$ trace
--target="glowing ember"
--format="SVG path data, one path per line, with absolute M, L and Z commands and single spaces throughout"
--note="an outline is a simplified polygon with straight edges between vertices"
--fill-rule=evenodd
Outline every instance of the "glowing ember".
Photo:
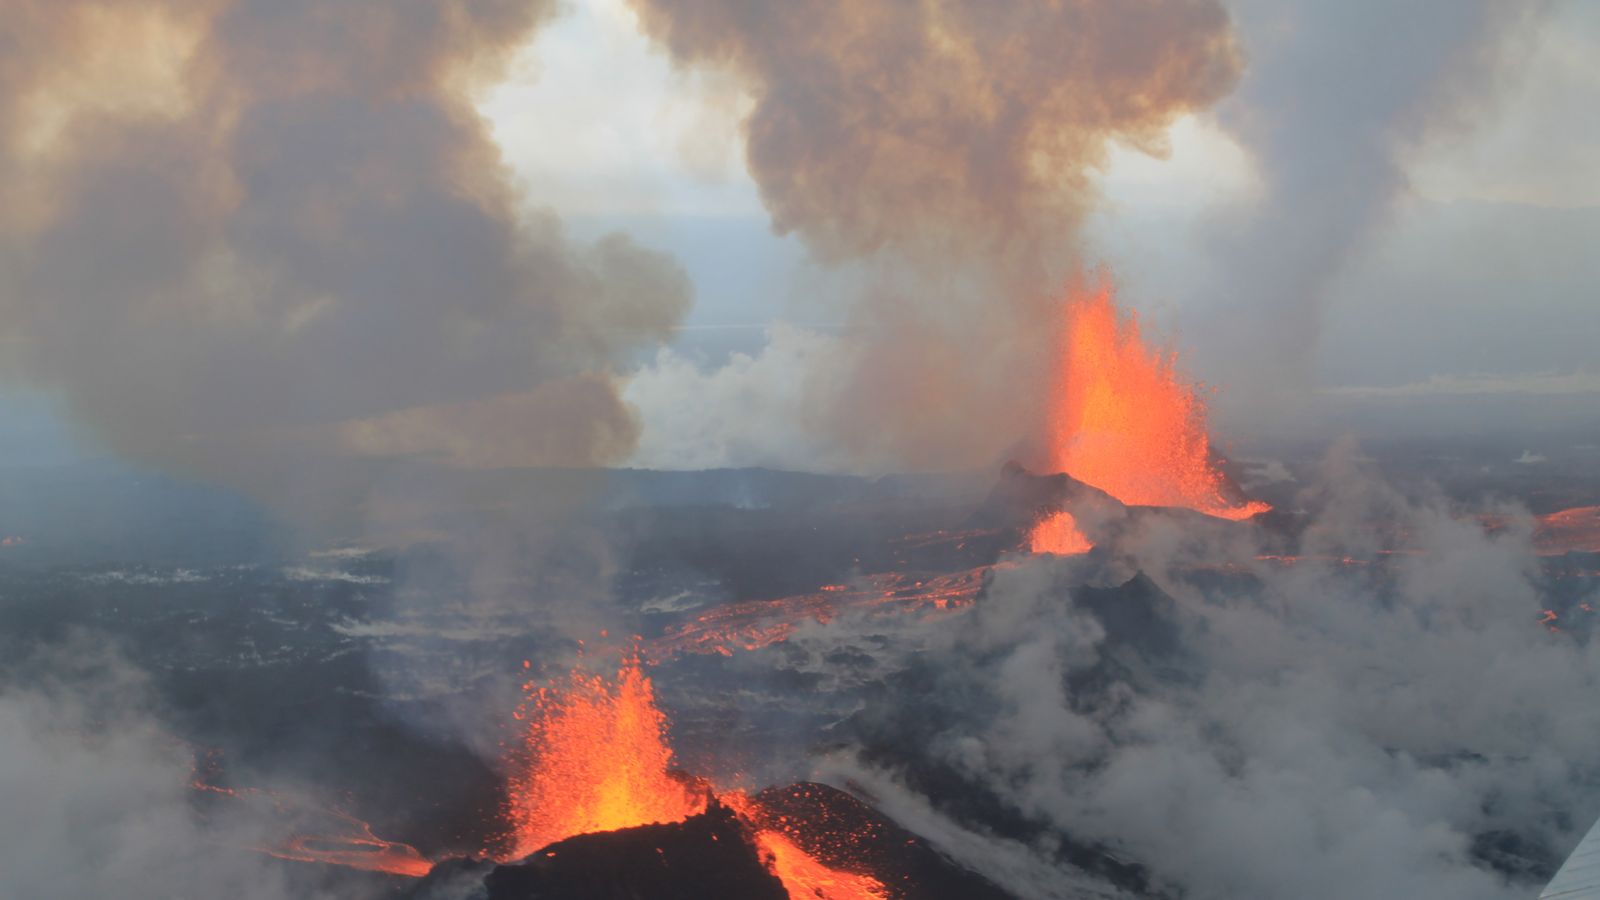
M 739 792 L 730 792 L 719 799 L 752 827 L 754 840 L 765 865 L 781 881 L 790 898 L 817 898 L 821 900 L 887 900 L 889 893 L 881 881 L 869 875 L 831 868 L 809 854 L 779 829 L 761 827 L 759 822 L 763 817 L 755 802 Z
M 1240 521 L 1271 508 L 1261 502 L 1235 503 L 1221 474 L 1215 466 L 1205 423 L 1205 409 L 1196 387 L 1179 379 L 1172 356 L 1145 346 L 1135 317 L 1118 314 L 1108 285 L 1093 292 L 1075 291 L 1066 308 L 1065 339 L 1057 365 L 1054 400 L 1048 423 L 1052 466 L 1129 504 L 1185 507 L 1214 516 Z
M 1031 552 L 1038 554 L 1047 554 L 1067 555 L 1087 553 L 1093 548 L 1093 544 L 1080 530 L 1073 516 L 1065 511 L 1059 511 L 1039 521 L 1030 532 L 1029 543 Z
M 625 661 L 614 681 L 575 670 L 560 691 L 524 685 L 530 697 L 519 717 L 528 718 L 529 726 L 515 761 L 507 813 L 513 828 L 513 858 L 520 858 L 549 844 L 579 834 L 679 821 L 704 811 L 706 797 L 669 773 L 673 754 L 667 741 L 667 721 L 655 703 L 652 685 L 636 658 Z

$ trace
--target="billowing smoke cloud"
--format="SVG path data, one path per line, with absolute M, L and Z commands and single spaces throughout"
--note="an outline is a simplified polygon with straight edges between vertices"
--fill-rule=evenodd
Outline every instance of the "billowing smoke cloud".
M 525 212 L 471 96 L 555 9 L 549 2 L 359 2 L 26 0 L 9 6 L 0 29 L 0 239 L 0 327 L 17 375 L 58 393 L 114 452 L 263 477 L 262 459 L 294 449 L 429 459 L 464 465 L 590 464 L 615 460 L 630 450 L 638 428 L 616 392 L 611 373 L 625 352 L 663 335 L 689 302 L 688 280 L 671 261 L 617 236 L 576 245 L 551 215 Z
M 1028 843 L 1061 869 L 1053 890 L 1011 881 L 1030 896 L 1068 895 L 1072 868 L 1059 860 L 1060 837 L 1096 845 L 1146 870 L 1149 891 L 1205 900 L 1282 897 L 1514 898 L 1531 896 L 1600 810 L 1592 745 L 1600 719 L 1590 699 L 1600 679 L 1600 655 L 1583 632 L 1550 632 L 1538 621 L 1550 589 L 1534 565 L 1528 520 L 1495 533 L 1439 497 L 1405 495 L 1365 469 L 1351 447 L 1341 447 L 1300 497 L 1311 518 L 1293 549 L 1304 557 L 1292 567 L 1262 560 L 1252 539 L 1212 540 L 1155 516 L 1097 563 L 1034 559 L 999 568 L 986 597 L 963 620 L 911 629 L 908 655 L 878 652 L 878 663 L 906 666 L 890 681 L 915 686 L 913 705 L 901 691 L 857 717 L 870 766 L 847 763 L 833 774 L 862 780 L 924 833 L 949 835 L 946 845 L 1004 879 L 1017 868 L 987 841 L 961 833 L 894 783 L 900 776 L 949 815 Z M 867 637 L 844 627 L 814 629 L 795 644 L 822 653 L 886 643 L 882 630 Z M 1137 570 L 1150 578 L 1093 599 L 1098 585 L 1116 584 Z M 1379 553 L 1399 539 L 1406 553 Z
M 1255 157 L 1262 190 L 1247 203 L 1219 214 L 1205 231 L 1213 261 L 1208 280 L 1187 305 L 1183 331 L 1207 380 L 1226 385 L 1231 402 L 1223 409 L 1256 426 L 1294 410 L 1306 400 L 1326 295 L 1348 260 L 1362 250 L 1407 184 L 1406 169 L 1412 155 L 1435 136 L 1472 124 L 1495 100 L 1497 84 L 1522 46 L 1523 27 L 1543 12 L 1544 4 L 1483 0 L 1410 4 L 1401 9 L 1386 3 L 1259 3 L 1242 0 L 1235 5 L 1251 64 L 1237 94 L 1217 108 L 1222 122 Z
M 737 353 L 723 366 L 709 370 L 670 348 L 661 348 L 654 361 L 631 379 L 623 396 L 640 411 L 642 434 L 635 461 L 650 468 L 695 469 L 748 466 L 807 471 L 848 471 L 861 462 L 835 441 L 809 411 L 812 396 L 838 396 L 846 387 L 837 373 L 841 345 L 835 337 L 792 326 L 770 328 L 767 345 L 756 355 Z
M 779 232 L 798 231 L 825 258 L 852 257 L 930 239 L 940 250 L 977 243 L 984 250 L 1058 248 L 1092 199 L 1089 171 L 1103 163 L 1110 139 L 1161 152 L 1166 126 L 1183 111 L 1209 105 L 1230 89 L 1240 64 L 1221 6 L 1205 0 L 1175 0 L 1139 5 L 1089 2 L 994 5 L 964 0 L 918 4 L 833 2 L 755 7 L 727 0 L 637 0 L 644 26 L 681 62 L 727 67 L 747 81 L 756 99 L 747 124 L 747 160 Z
M 1114 141 L 1161 154 L 1166 129 L 1178 115 L 1209 106 L 1229 91 L 1242 64 L 1226 14 L 1215 0 L 993 4 L 964 0 L 923 3 L 835 2 L 754 6 L 730 0 L 635 0 L 644 27 L 682 64 L 720 68 L 742 79 L 753 98 L 747 129 L 746 160 L 778 232 L 800 234 L 817 258 L 827 262 L 864 261 L 869 287 L 823 387 L 844 389 L 811 395 L 805 412 L 865 465 L 930 467 L 988 463 L 1029 432 L 1036 419 L 1039 379 L 1058 306 L 1061 278 L 1075 267 L 1075 231 L 1094 198 L 1092 176 Z

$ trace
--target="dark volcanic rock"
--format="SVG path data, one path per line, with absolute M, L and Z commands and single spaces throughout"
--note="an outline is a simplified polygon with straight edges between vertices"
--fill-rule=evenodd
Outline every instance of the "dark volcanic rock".
M 441 863 L 407 895 L 407 900 L 696 900 L 703 898 L 737 898 L 741 900 L 784 900 L 789 897 L 780 881 L 769 871 L 748 829 L 779 831 L 822 864 L 845 871 L 866 873 L 881 880 L 894 898 L 909 900 L 1009 900 L 1013 896 L 988 880 L 956 864 L 912 832 L 905 830 L 850 794 L 822 784 L 804 783 L 765 790 L 752 798 L 750 826 L 714 799 L 705 813 L 676 824 L 652 825 L 573 837 L 541 849 L 518 864 L 500 865 L 484 861 L 451 860 Z
M 788 896 L 781 883 L 766 869 L 736 816 L 713 800 L 707 812 L 678 823 L 645 826 L 577 836 L 550 845 L 517 864 L 493 866 L 482 876 L 480 889 L 473 890 L 463 873 L 475 876 L 481 864 L 445 863 L 418 886 L 416 900 L 658 900 L 702 900 L 706 898 L 746 898 L 750 900 L 785 900 Z
M 1120 502 L 1103 491 L 1065 474 L 1041 475 L 1032 473 L 1016 462 L 1009 462 L 1003 467 L 999 478 L 984 501 L 973 513 L 970 522 L 976 526 L 1017 530 L 1018 538 L 1037 521 L 1050 513 L 1064 509 L 1077 511 L 1092 510 L 1095 518 L 1110 518 L 1125 508 Z

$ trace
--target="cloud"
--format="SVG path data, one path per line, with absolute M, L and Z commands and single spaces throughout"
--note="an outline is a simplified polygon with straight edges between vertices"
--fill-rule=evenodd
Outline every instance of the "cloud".
M 646 468 L 687 469 L 751 466 L 818 471 L 849 470 L 856 461 L 832 444 L 818 426 L 812 404 L 815 398 L 836 397 L 845 387 L 834 375 L 848 350 L 840 338 L 789 325 L 777 325 L 767 330 L 768 342 L 758 355 L 736 353 L 723 365 L 709 368 L 674 350 L 662 348 L 652 362 L 631 375 L 623 398 L 639 412 L 643 436 L 630 463 Z
M 50 0 L 9 9 L 0 38 L 17 52 L 0 74 L 0 175 L 7 187 L 0 224 L 0 334 L 16 342 L 15 371 L 56 394 L 117 453 L 244 479 L 261 476 L 268 458 L 289 448 L 492 463 L 603 463 L 627 454 L 633 433 L 610 377 L 633 349 L 663 338 L 689 303 L 690 283 L 673 262 L 618 235 L 579 245 L 549 212 L 527 212 L 471 99 L 554 12 L 551 2 L 317 4 L 271 0 L 144 1 L 113 4 Z M 473 435 L 421 427 L 483 419 L 498 402 L 496 427 Z
M 1100 2 L 1012 4 L 998 14 L 992 4 L 955 0 L 930 3 L 836 2 L 805 8 L 761 7 L 721 0 L 634 0 L 644 30 L 686 71 L 719 73 L 736 80 L 750 100 L 744 131 L 745 161 L 777 233 L 798 235 L 821 264 L 851 267 L 865 287 L 853 294 L 844 352 L 827 358 L 828 369 L 800 379 L 824 389 L 802 397 L 800 416 L 866 468 L 944 469 L 993 463 L 1037 428 L 1042 378 L 1060 314 L 1060 287 L 1080 265 L 1079 228 L 1098 198 L 1095 175 L 1110 164 L 1114 145 L 1161 157 L 1171 124 L 1227 94 L 1242 62 L 1226 11 L 1214 0 L 1169 0 L 1141 6 Z
M 1256 424 L 1300 411 L 1311 385 L 1311 374 L 1330 288 L 1347 263 L 1362 250 L 1407 186 L 1407 165 L 1416 148 L 1466 127 L 1493 105 L 1523 46 L 1517 39 L 1542 15 L 1544 4 L 1431 2 L 1399 8 L 1375 2 L 1262 4 L 1244 0 L 1235 4 L 1250 62 L 1237 93 L 1217 107 L 1218 117 L 1255 158 L 1261 189 L 1243 202 L 1222 209 L 1201 228 L 1212 258 L 1205 275 L 1190 289 L 1181 321 L 1185 339 L 1197 346 L 1197 368 L 1208 382 L 1228 386 L 1226 414 Z
M 1600 393 L 1600 376 L 1582 372 L 1560 373 L 1537 373 L 1497 375 L 1435 375 L 1424 381 L 1398 385 L 1376 386 L 1348 386 L 1323 389 L 1322 393 L 1334 397 L 1360 399 L 1398 399 L 1435 396 L 1479 396 L 1524 395 L 1540 396 L 1585 395 Z

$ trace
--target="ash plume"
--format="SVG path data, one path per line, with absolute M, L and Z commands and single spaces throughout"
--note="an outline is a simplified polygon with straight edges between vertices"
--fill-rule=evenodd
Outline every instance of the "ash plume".
M 740 78 L 754 100 L 746 128 L 746 160 L 777 232 L 799 234 L 820 262 L 858 264 L 867 285 L 851 316 L 849 335 L 825 365 L 840 376 L 822 379 L 803 401 L 802 415 L 832 436 L 864 466 L 933 468 L 993 462 L 1036 421 L 1035 397 L 1014 387 L 1037 381 L 1063 277 L 1077 266 L 1076 230 L 1096 198 L 1092 177 L 1116 142 L 1161 155 L 1167 127 L 1180 115 L 1209 107 L 1230 90 L 1243 64 L 1226 11 L 1214 0 L 1165 0 L 1137 5 L 1096 2 L 993 4 L 955 0 L 928 3 L 852 2 L 756 5 L 720 0 L 635 0 L 642 25 L 681 65 L 714 68 Z
M 688 279 L 672 261 L 616 235 L 586 246 L 569 239 L 552 213 L 527 211 L 471 98 L 556 10 L 549 2 L 287 2 L 255 0 L 97 2 L 26 0 L 8 6 L 0 35 L 0 297 L 0 330 L 11 352 L 10 374 L 56 394 L 114 453 L 235 479 L 278 501 L 306 466 L 279 460 L 305 454 L 434 460 L 457 465 L 593 465 L 626 456 L 638 430 L 617 394 L 614 372 L 624 353 L 663 335 L 689 303 Z
M 1374 2 L 1265 4 L 1243 0 L 1235 4 L 1241 22 L 1251 23 L 1243 36 L 1251 63 L 1235 94 L 1216 108 L 1221 122 L 1253 155 L 1260 184 L 1257 195 L 1216 214 L 1201 233 L 1213 264 L 1183 312 L 1184 339 L 1197 348 L 1196 365 L 1209 381 L 1225 385 L 1234 399 L 1218 411 L 1258 428 L 1277 418 L 1276 427 L 1305 407 L 1326 297 L 1347 262 L 1367 247 L 1407 189 L 1407 162 L 1430 141 L 1469 128 L 1496 101 L 1500 84 L 1515 67 L 1530 25 L 1543 14 L 1548 4 L 1483 0 L 1395 5 Z

